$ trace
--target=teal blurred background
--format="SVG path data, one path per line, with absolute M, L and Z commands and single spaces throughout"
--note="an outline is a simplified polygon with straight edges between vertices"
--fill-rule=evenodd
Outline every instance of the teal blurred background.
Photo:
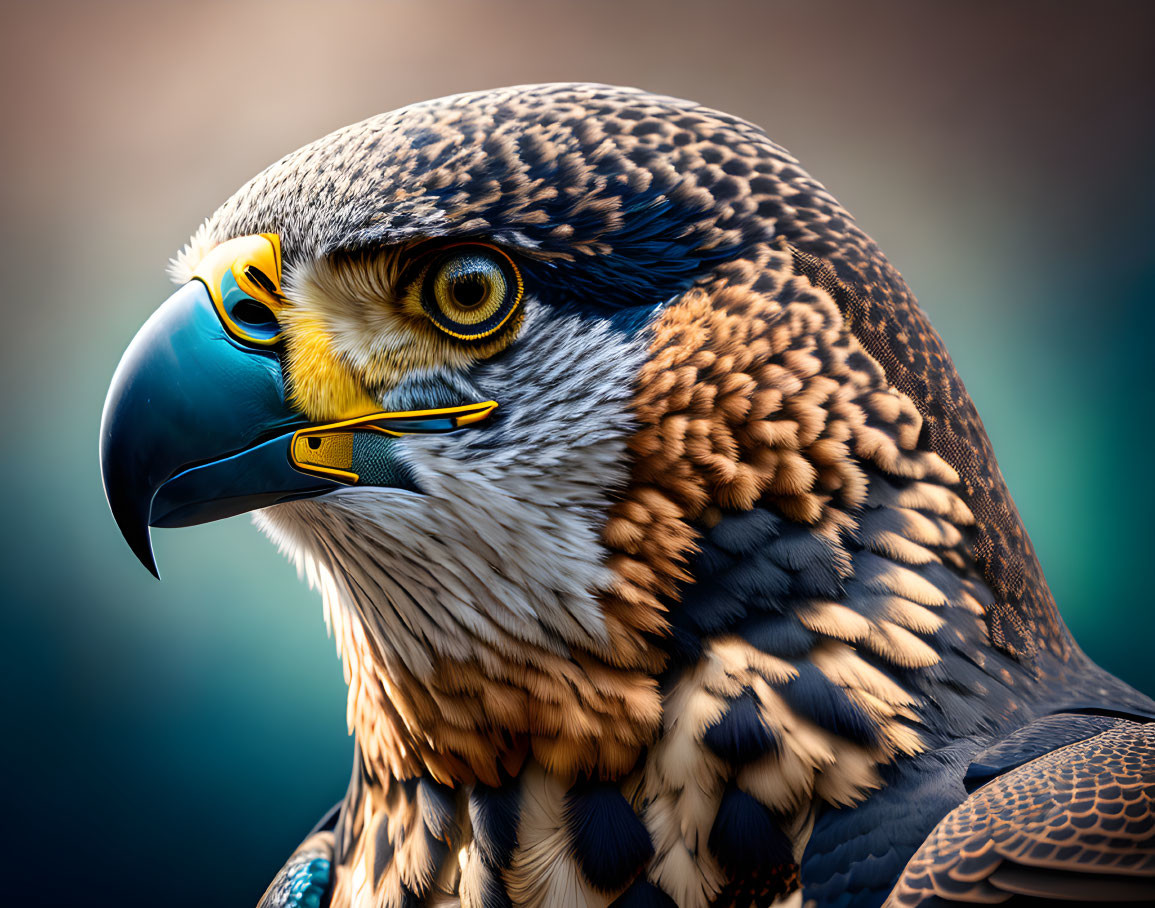
M 1152 343 L 1155 339 L 1155 17 L 1149 4 L 699 3 L 413 3 L 304 2 L 7 4 L 0 39 L 0 221 L 3 594 L 0 630 L 5 888 L 14 905 L 250 905 L 312 822 L 343 793 L 351 760 L 340 667 L 320 616 L 319 601 L 244 517 L 197 529 L 156 533 L 163 584 L 152 580 L 121 540 L 104 504 L 96 458 L 98 420 L 108 380 L 129 337 L 170 290 L 162 268 L 200 221 L 249 176 L 284 153 L 343 124 L 414 101 L 465 90 L 532 81 L 589 80 L 624 83 L 691 98 L 760 123 L 848 206 L 906 276 L 944 338 L 979 407 L 1067 622 L 1092 657 L 1148 693 L 1155 693 L 1155 621 L 1146 584 L 1152 557 Z

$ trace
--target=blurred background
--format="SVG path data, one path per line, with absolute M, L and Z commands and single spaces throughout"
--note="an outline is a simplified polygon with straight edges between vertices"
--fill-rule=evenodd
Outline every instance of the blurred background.
M 1155 619 L 1146 582 L 1152 547 L 1152 343 L 1155 339 L 1155 6 L 1139 3 L 911 3 L 351 2 L 105 3 L 6 3 L 0 38 L 0 380 L 3 594 L 0 598 L 4 899 L 23 905 L 252 905 L 300 837 L 344 791 L 351 759 L 340 666 L 321 620 L 319 600 L 244 518 L 155 536 L 163 584 L 152 579 L 123 544 L 103 501 L 96 454 L 101 401 L 120 354 L 137 328 L 170 291 L 163 265 L 203 218 L 252 174 L 290 150 L 348 122 L 428 97 L 507 84 L 557 80 L 610 81 L 686 97 L 757 121 L 841 199 L 905 275 L 947 343 L 983 417 L 1067 622 L 1091 656 L 1144 691 L 1155 694 Z

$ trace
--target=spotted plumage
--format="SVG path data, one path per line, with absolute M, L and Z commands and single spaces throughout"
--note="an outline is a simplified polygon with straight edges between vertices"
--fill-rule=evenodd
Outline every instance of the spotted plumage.
M 348 722 L 359 743 L 351 786 L 337 812 L 304 842 L 261 902 L 267 908 L 304 904 L 320 889 L 334 908 L 577 906 L 925 905 L 1110 893 L 1141 901 L 1155 896 L 1153 703 L 1089 662 L 1066 632 L 962 380 L 900 276 L 834 199 L 756 126 L 689 102 L 594 84 L 510 88 L 422 103 L 351 126 L 287 156 L 247 184 L 209 219 L 174 263 L 174 276 L 187 281 L 208 251 L 240 237 L 275 236 L 284 265 L 276 286 L 283 396 L 296 416 L 312 425 L 497 402 L 491 417 L 455 432 L 406 434 L 383 447 L 411 488 L 356 484 L 263 507 L 256 520 L 320 590 L 349 684 Z M 477 339 L 446 331 L 425 275 L 463 244 L 482 268 L 489 255 L 520 294 Z

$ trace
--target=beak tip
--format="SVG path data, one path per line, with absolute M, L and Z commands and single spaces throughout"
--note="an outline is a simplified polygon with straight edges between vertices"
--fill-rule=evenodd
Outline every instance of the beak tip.
M 142 563 L 149 571 L 153 575 L 156 580 L 160 581 L 161 577 L 154 559 L 150 557 L 147 561 L 143 558 L 140 559 Z
M 160 580 L 152 545 L 148 515 L 149 505 L 141 505 L 142 498 L 151 504 L 151 496 L 141 495 L 127 480 L 127 472 L 113 465 L 118 463 L 118 459 L 109 457 L 107 451 L 101 450 L 102 475 L 105 493 L 113 517 L 122 536 L 136 557 L 153 576 Z
M 142 549 L 134 546 L 133 551 L 141 563 L 152 575 L 158 581 L 161 579 L 154 555 L 150 544 L 146 544 L 146 547 Z
M 150 529 L 147 524 L 135 524 L 130 527 L 120 521 L 120 528 L 123 536 L 133 553 L 144 567 L 159 581 L 160 577 L 152 546 Z

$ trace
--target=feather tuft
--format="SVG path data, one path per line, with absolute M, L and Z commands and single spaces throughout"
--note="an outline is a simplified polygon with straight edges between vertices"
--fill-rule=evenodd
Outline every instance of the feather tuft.
M 762 757 L 778 746 L 775 737 L 763 719 L 753 690 L 746 686 L 739 696 L 730 701 L 729 707 L 714 723 L 708 726 L 703 736 L 704 743 L 718 756 L 737 765 L 742 765 Z
M 638 874 L 654 853 L 654 847 L 646 828 L 616 785 L 593 781 L 579 781 L 566 795 L 566 816 L 575 857 L 584 875 L 596 887 L 609 893 L 619 890 Z
M 709 848 L 723 868 L 733 877 L 755 874 L 763 867 L 793 863 L 792 845 L 780 828 L 774 815 L 756 799 L 732 785 L 724 792 L 708 841 Z
M 469 815 L 475 843 L 485 863 L 498 869 L 508 867 L 518 843 L 518 820 L 520 812 L 520 788 L 511 781 L 502 786 L 494 787 L 479 784 L 473 787 L 469 800 Z

